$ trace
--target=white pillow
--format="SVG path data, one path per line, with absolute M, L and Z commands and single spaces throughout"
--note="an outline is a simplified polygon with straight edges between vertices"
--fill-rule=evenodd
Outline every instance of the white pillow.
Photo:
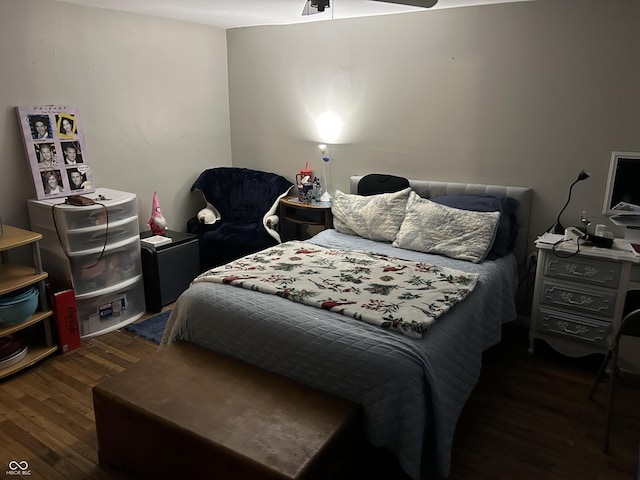
M 482 212 L 470 211 L 444 206 L 422 198 L 412 191 L 408 199 L 405 217 L 392 246 L 406 249 L 443 255 L 453 258 L 478 263 L 483 261 L 493 245 L 501 212 Z
M 347 194 L 337 190 L 332 201 L 333 226 L 339 232 L 363 237 L 371 240 L 392 242 L 395 238 L 405 215 L 405 209 L 411 188 L 407 188 L 398 192 L 366 196 Z

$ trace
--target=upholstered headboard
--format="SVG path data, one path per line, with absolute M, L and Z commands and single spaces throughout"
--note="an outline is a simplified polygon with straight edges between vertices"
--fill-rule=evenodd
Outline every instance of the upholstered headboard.
M 410 186 L 417 194 L 424 198 L 432 198 L 443 195 L 478 194 L 483 194 L 512 197 L 520 202 L 516 214 L 518 225 L 518 234 L 514 249 L 514 253 L 520 265 L 525 265 L 528 245 L 529 222 L 531 198 L 531 189 L 527 187 L 456 183 L 409 179 Z M 357 193 L 357 186 L 362 176 L 351 176 L 350 181 L 350 193 Z

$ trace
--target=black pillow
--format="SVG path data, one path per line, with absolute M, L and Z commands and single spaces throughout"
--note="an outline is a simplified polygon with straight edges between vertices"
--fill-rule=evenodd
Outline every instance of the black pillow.
M 432 198 L 430 200 L 436 203 L 447 206 L 464 210 L 484 212 L 499 211 L 501 214 L 495 239 L 492 247 L 486 259 L 494 260 L 509 254 L 513 250 L 517 233 L 517 220 L 515 213 L 520 202 L 512 197 L 497 196 L 480 194 L 478 195 L 470 194 L 468 195 L 445 195 Z
M 369 174 L 362 177 L 358 183 L 357 189 L 357 193 L 363 196 L 367 196 L 385 193 L 394 193 L 405 189 L 409 187 L 409 182 L 406 178 L 385 174 Z

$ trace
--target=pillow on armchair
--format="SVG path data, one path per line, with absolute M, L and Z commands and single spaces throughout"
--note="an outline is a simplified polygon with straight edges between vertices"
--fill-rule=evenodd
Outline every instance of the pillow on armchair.
M 287 195 L 293 184 L 285 178 L 277 174 L 245 168 L 231 167 L 218 167 L 204 170 L 193 184 L 191 191 L 198 190 L 203 194 L 210 213 L 202 212 L 188 222 L 188 231 L 198 235 L 200 244 L 201 270 L 214 267 L 274 245 L 280 242 L 280 235 L 270 226 L 277 208 L 279 199 Z

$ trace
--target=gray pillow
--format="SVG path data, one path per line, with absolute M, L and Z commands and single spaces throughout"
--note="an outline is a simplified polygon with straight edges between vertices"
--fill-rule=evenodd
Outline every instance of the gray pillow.
M 404 249 L 444 255 L 453 258 L 478 263 L 485 259 L 493 244 L 495 237 L 500 216 L 500 212 L 482 212 L 470 211 L 444 206 L 422 198 L 412 191 L 408 199 L 405 218 L 392 245 Z
M 405 215 L 405 209 L 411 188 L 407 188 L 398 192 L 366 196 L 347 194 L 337 190 L 332 201 L 333 226 L 339 232 L 363 237 L 371 240 L 392 242 L 395 238 Z

